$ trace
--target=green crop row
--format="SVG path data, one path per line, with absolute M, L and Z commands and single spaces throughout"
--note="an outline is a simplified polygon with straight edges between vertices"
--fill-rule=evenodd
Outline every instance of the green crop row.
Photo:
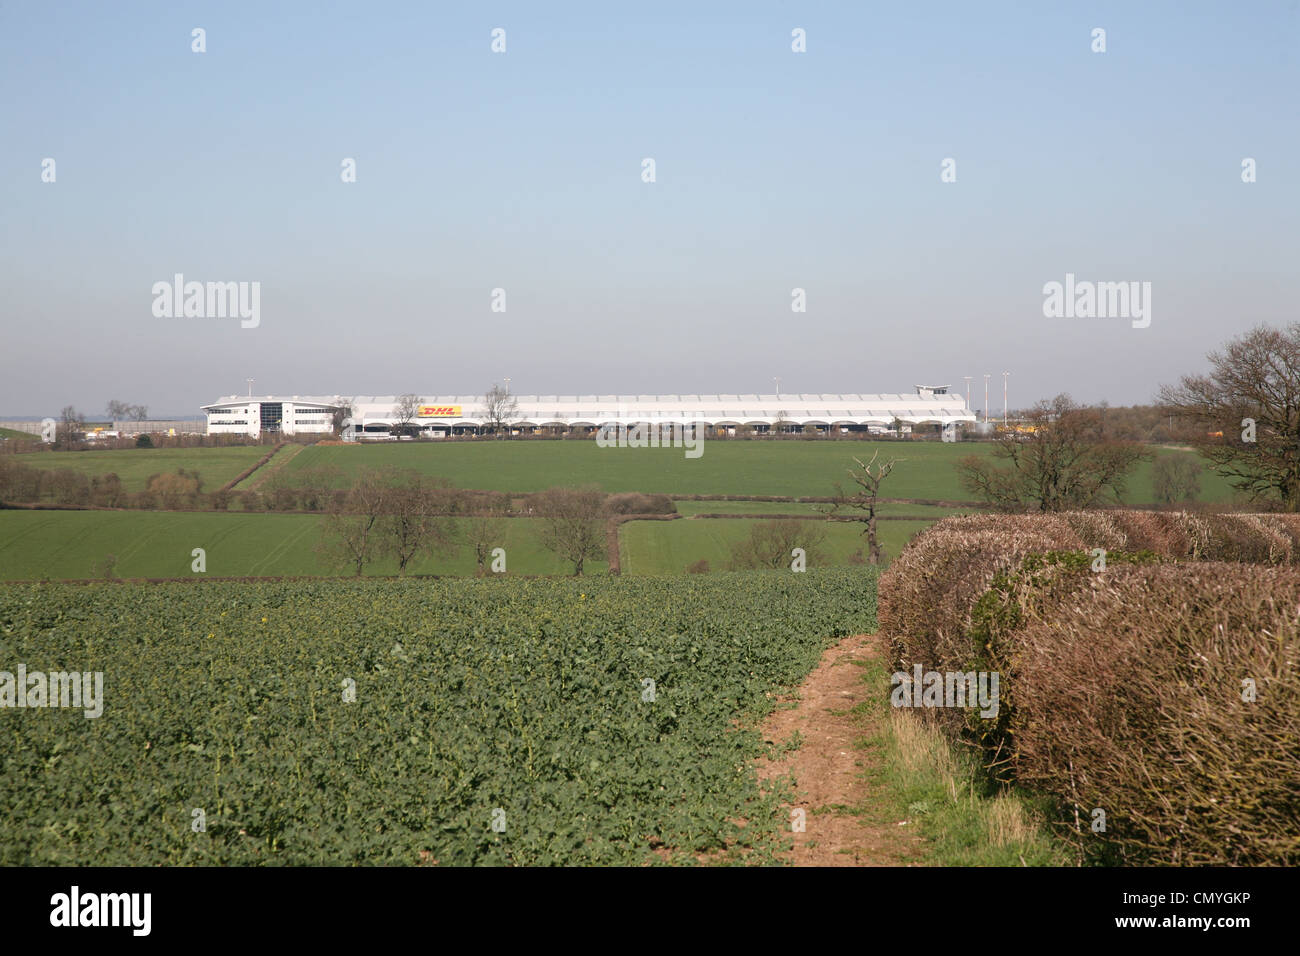
M 0 670 L 103 672 L 103 715 L 93 719 L 73 707 L 0 708 L 0 864 L 195 865 L 624 864 L 705 859 L 767 861 L 783 839 L 778 791 L 761 791 L 752 762 L 764 744 L 755 727 L 779 691 L 799 683 L 831 640 L 875 627 L 875 577 L 862 568 L 638 579 L 289 582 L 256 584 L 0 586 Z

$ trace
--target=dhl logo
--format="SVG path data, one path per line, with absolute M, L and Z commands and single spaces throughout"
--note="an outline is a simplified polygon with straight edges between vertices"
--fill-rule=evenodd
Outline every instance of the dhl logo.
M 462 417 L 462 406 L 457 405 L 439 406 L 426 405 L 419 407 L 418 417 L 425 418 L 454 417 Z

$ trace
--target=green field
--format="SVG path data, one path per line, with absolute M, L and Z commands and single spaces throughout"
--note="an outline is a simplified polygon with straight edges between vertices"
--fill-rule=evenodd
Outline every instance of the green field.
M 620 559 L 623 574 L 659 574 L 685 571 L 688 565 L 706 559 L 713 571 L 726 569 L 733 544 L 748 535 L 755 521 L 748 519 L 682 519 L 674 521 L 639 521 L 626 523 L 620 527 Z M 859 523 L 835 522 L 821 525 L 827 531 L 822 552 L 809 553 L 808 567 L 848 566 L 849 556 L 860 549 L 866 554 L 865 540 Z M 888 559 L 897 556 L 909 539 L 930 524 L 923 521 L 885 521 L 878 524 L 878 537 Z
M 313 467 L 330 466 L 339 469 L 344 484 L 366 467 L 397 466 L 444 477 L 463 488 L 526 492 L 593 481 L 609 492 L 639 491 L 648 493 L 819 496 L 833 495 L 835 481 L 847 482 L 846 470 L 855 455 L 866 459 L 877 449 L 882 457 L 902 458 L 882 490 L 884 497 L 960 501 L 972 500 L 958 481 L 953 464 L 967 454 L 987 455 L 991 446 L 985 443 L 819 441 L 705 441 L 700 459 L 685 459 L 681 449 L 600 448 L 592 441 L 419 442 L 360 446 L 310 446 L 285 461 L 280 473 L 289 478 Z M 142 491 L 149 475 L 183 468 L 200 471 L 207 490 L 214 490 L 251 466 L 270 450 L 264 446 L 236 446 L 217 448 L 119 450 L 22 454 L 18 460 L 37 468 L 75 468 L 87 474 L 117 473 L 128 491 Z M 1135 471 L 1126 500 L 1131 504 L 1152 504 L 1151 463 L 1144 463 Z M 1201 501 L 1220 503 L 1232 500 L 1232 490 L 1222 478 L 1207 472 L 1203 477 Z M 683 506 L 683 513 L 730 510 L 741 503 L 698 502 Z M 259 471 L 240 487 L 250 486 L 262 478 Z M 1159 455 L 1180 455 L 1189 453 L 1159 449 Z
M 80 579 L 98 577 L 94 566 L 110 554 L 117 556 L 116 577 L 199 577 L 191 569 L 193 548 L 204 548 L 207 576 L 342 575 L 349 571 L 327 564 L 315 550 L 325 519 L 314 515 L 76 511 L 0 511 L 0 580 Z M 513 518 L 504 520 L 507 571 L 519 574 L 568 574 L 572 568 L 539 546 L 534 519 Z M 407 569 L 412 574 L 469 575 L 476 569 L 472 551 L 464 547 L 454 554 L 417 558 Z M 396 562 L 383 559 L 368 567 L 367 575 L 396 575 Z M 587 561 L 588 574 L 603 574 L 609 567 L 603 559 Z
M 29 441 L 39 441 L 39 436 L 30 433 L 8 428 L 0 428 L 0 438 L 18 442 Z
M 986 443 L 819 441 L 705 441 L 701 458 L 685 459 L 681 449 L 600 448 L 592 441 L 534 441 L 398 443 L 366 446 L 312 446 L 287 464 L 286 473 L 323 465 L 336 467 L 346 476 L 354 476 L 364 467 L 397 466 L 447 478 L 459 487 L 525 492 L 592 481 L 608 492 L 639 491 L 646 493 L 823 496 L 835 494 L 834 482 L 849 483 L 845 472 L 855 456 L 866 460 L 878 449 L 881 458 L 903 458 L 883 487 L 884 497 L 960 501 L 972 500 L 959 483 L 953 463 L 968 454 L 987 455 L 992 447 Z M 1126 501 L 1131 504 L 1153 504 L 1150 462 L 1136 469 Z M 1201 501 L 1222 502 L 1231 500 L 1231 490 L 1224 480 L 1206 473 Z M 1162 449 L 1159 454 L 1188 454 Z
M 558 485 L 595 482 L 608 492 L 634 491 L 679 494 L 834 495 L 834 481 L 848 481 L 845 471 L 855 455 L 866 459 L 878 448 L 881 455 L 905 458 L 891 478 L 889 496 L 965 500 L 951 467 L 956 446 L 938 443 L 803 441 L 705 441 L 701 458 L 685 459 L 682 449 L 600 448 L 594 441 L 487 441 L 483 442 L 399 443 L 359 447 L 329 446 L 308 448 L 286 467 L 290 472 L 321 465 L 337 466 L 346 475 L 355 475 L 362 467 L 397 466 L 446 477 L 459 487 L 528 492 Z M 988 446 L 968 444 L 963 450 L 978 453 Z
M 349 570 L 327 564 L 316 550 L 325 519 L 315 515 L 0 510 L 0 580 L 84 579 L 101 576 L 95 566 L 111 553 L 117 557 L 116 577 L 198 577 L 191 569 L 193 548 L 205 549 L 206 575 L 220 577 L 316 575 L 347 575 Z M 624 573 L 641 574 L 677 573 L 704 557 L 715 571 L 725 568 L 731 544 L 747 534 L 755 521 L 747 519 L 681 519 L 674 521 L 632 521 L 620 527 L 621 555 Z M 508 572 L 529 575 L 570 573 L 572 568 L 541 547 L 537 533 L 538 519 L 512 518 L 502 522 Z M 860 524 L 835 522 L 826 524 L 826 551 L 819 564 L 846 566 L 850 555 L 863 546 Z M 417 558 L 408 569 L 413 574 L 468 575 L 476 571 L 472 551 L 463 547 L 454 553 Z M 907 540 L 929 522 L 883 521 L 878 525 L 881 542 L 890 557 L 897 555 Z M 396 575 L 395 562 L 383 559 L 368 567 L 367 575 Z M 586 574 L 604 574 L 609 566 L 602 559 L 587 561 Z
M 180 468 L 198 471 L 204 481 L 204 491 L 214 491 L 258 462 L 272 448 L 264 446 L 230 446 L 211 448 L 148 448 L 26 453 L 16 457 L 20 462 L 30 467 L 47 470 L 67 468 L 76 470 L 90 476 L 114 473 L 121 479 L 124 489 L 129 492 L 143 491 L 150 476 L 157 473 L 173 472 Z
M 806 515 L 815 516 L 830 505 L 823 503 L 780 502 L 754 501 L 706 501 L 678 500 L 673 503 L 681 515 L 718 514 Z M 883 516 L 913 516 L 934 520 L 952 515 L 980 513 L 981 509 L 974 507 L 961 508 L 885 502 L 877 506 L 877 514 Z M 846 515 L 857 513 L 851 509 L 845 509 L 841 512 Z
M 97 717 L 93 706 L 0 708 L 0 865 L 427 865 L 694 864 L 703 853 L 712 861 L 770 864 L 788 842 L 787 785 L 761 788 L 753 762 L 768 749 L 756 728 L 780 695 L 799 683 L 835 639 L 875 628 L 875 576 L 866 569 L 656 578 L 376 581 L 0 587 L 0 659 L 25 663 L 28 672 L 101 672 Z

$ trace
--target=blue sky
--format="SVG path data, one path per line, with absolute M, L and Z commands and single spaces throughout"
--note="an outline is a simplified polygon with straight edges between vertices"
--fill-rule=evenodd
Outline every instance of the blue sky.
M 1148 402 L 1160 383 L 1202 368 L 1205 352 L 1256 324 L 1298 321 L 1300 10 L 1295 2 L 866 5 L 862 3 L 447 4 L 44 3 L 0 2 L 0 416 L 51 414 L 68 403 L 95 414 L 110 397 L 147 404 L 158 414 L 196 414 L 198 405 L 245 389 L 288 394 L 477 393 L 508 376 L 517 393 L 705 393 L 788 392 L 887 392 L 974 375 L 973 405 L 982 405 L 982 374 L 1010 370 L 1013 407 L 1066 390 L 1082 401 Z M 1086 280 L 1152 282 L 1152 322 L 1044 318 L 1042 286 L 1070 272 Z M 261 322 L 252 330 L 231 319 L 155 318 L 150 287 L 180 272 L 189 280 L 261 282 Z M 1258 182 L 1241 183 L 1242 157 L 1257 159 Z M 357 183 L 339 181 L 343 158 L 356 158 Z M 492 28 L 506 29 L 507 53 L 490 52 Z M 807 290 L 807 313 L 790 311 L 792 288 Z M 207 53 L 191 53 L 192 28 L 206 29 Z M 1107 52 L 1091 52 L 1092 28 L 1106 28 Z M 793 28 L 807 30 L 807 53 L 790 51 Z M 492 289 L 506 289 L 507 312 L 490 312 Z M 641 182 L 642 158 L 655 158 L 657 182 Z M 957 182 L 940 182 L 940 163 L 956 159 Z M 41 182 L 43 158 L 56 159 L 57 182 Z

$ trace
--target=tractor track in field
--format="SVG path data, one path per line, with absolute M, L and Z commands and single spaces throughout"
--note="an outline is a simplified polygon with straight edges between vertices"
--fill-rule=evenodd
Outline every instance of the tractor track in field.
M 875 635 L 853 635 L 831 647 L 795 693 L 783 699 L 763 724 L 764 740 L 779 747 L 797 731 L 802 739 L 799 747 L 758 763 L 759 778 L 766 780 L 788 774 L 794 776 L 796 797 L 789 810 L 804 810 L 804 830 L 791 832 L 795 844 L 785 858 L 795 866 L 888 866 L 921 865 L 923 854 L 918 836 L 901 828 L 879 803 L 871 772 L 882 759 L 871 741 L 882 734 L 880 711 L 867 707 L 855 712 L 855 706 L 868 700 L 877 690 L 863 680 L 862 664 L 881 658 L 881 640 Z

